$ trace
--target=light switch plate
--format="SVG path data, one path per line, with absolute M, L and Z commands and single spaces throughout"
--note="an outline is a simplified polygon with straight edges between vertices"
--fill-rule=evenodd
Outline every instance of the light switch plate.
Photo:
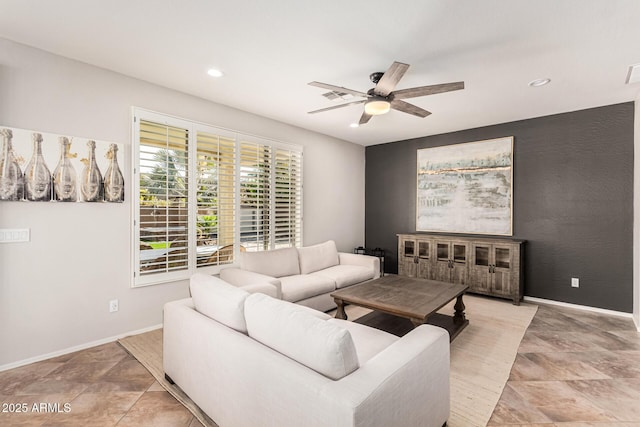
M 30 242 L 30 229 L 0 229 L 0 243 L 7 243 Z

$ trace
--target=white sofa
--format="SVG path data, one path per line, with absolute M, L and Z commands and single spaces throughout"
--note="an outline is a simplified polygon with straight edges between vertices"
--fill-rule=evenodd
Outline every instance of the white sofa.
M 288 248 L 257 252 L 240 252 L 240 268 L 227 268 L 220 271 L 220 278 L 237 286 L 243 286 L 254 283 L 268 282 L 275 286 L 281 299 L 310 307 L 323 312 L 337 307 L 329 295 L 335 290 L 380 277 L 380 261 L 377 257 L 338 252 L 334 241 L 330 240 L 321 244 L 300 248 Z
M 191 279 L 192 298 L 167 303 L 164 308 L 164 374 L 174 382 L 207 414 L 222 427 L 243 426 L 304 427 L 379 426 L 406 426 L 441 427 L 449 416 L 449 341 L 447 332 L 437 326 L 421 325 L 401 338 L 360 324 L 332 318 L 325 313 L 257 293 L 252 294 L 211 276 L 196 274 Z

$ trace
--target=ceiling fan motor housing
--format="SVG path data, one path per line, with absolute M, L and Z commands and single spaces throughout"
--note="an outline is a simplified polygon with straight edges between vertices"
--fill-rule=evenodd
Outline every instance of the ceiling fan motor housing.
M 375 72 L 369 75 L 370 79 L 374 84 L 377 84 L 384 74 L 384 72 Z
M 375 88 L 375 87 L 368 90 L 367 93 L 368 96 L 374 98 L 381 100 L 392 101 L 393 99 L 393 95 L 392 93 L 385 97 L 379 95 L 374 92 Z

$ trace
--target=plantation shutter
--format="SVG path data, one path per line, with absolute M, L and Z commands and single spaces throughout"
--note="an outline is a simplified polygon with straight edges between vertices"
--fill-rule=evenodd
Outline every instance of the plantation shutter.
M 188 150 L 189 130 L 142 120 L 140 124 L 139 141 L 139 193 L 140 197 L 139 214 L 139 271 L 141 276 L 155 273 L 188 270 L 189 217 L 188 212 Z
M 235 217 L 235 139 L 205 132 L 197 132 L 197 151 L 196 156 L 197 188 L 196 192 L 197 206 L 196 220 L 197 234 L 197 267 L 214 266 L 234 263 Z
M 246 141 L 241 141 L 240 146 L 240 236 L 241 245 L 248 251 L 261 251 L 271 249 L 271 236 L 270 224 L 271 218 L 271 173 L 272 151 L 269 145 Z
M 223 268 L 238 264 L 238 253 L 245 251 L 262 251 L 285 247 L 302 246 L 302 147 L 270 140 L 204 124 L 135 108 L 132 125 L 133 139 L 132 220 L 132 287 L 143 286 L 188 279 L 193 273 L 216 274 Z
M 298 151 L 276 148 L 275 153 L 275 191 L 274 214 L 274 238 L 275 248 L 296 246 L 301 246 L 302 224 L 302 153 Z

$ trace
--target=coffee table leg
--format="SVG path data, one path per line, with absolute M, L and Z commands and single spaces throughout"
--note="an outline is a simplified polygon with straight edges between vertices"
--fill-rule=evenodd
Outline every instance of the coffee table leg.
M 336 302 L 337 308 L 335 318 L 346 320 L 347 320 L 347 315 L 344 308 L 344 303 L 343 301 L 338 299 L 334 299 L 335 304 Z
M 425 321 L 421 319 L 412 318 L 410 319 L 414 327 L 415 328 L 425 323 Z
M 457 297 L 457 298 L 456 302 L 454 306 L 455 311 L 454 316 L 454 323 L 458 324 L 464 322 L 466 319 L 464 311 L 465 310 L 465 306 L 463 302 L 463 294 L 462 294 Z

